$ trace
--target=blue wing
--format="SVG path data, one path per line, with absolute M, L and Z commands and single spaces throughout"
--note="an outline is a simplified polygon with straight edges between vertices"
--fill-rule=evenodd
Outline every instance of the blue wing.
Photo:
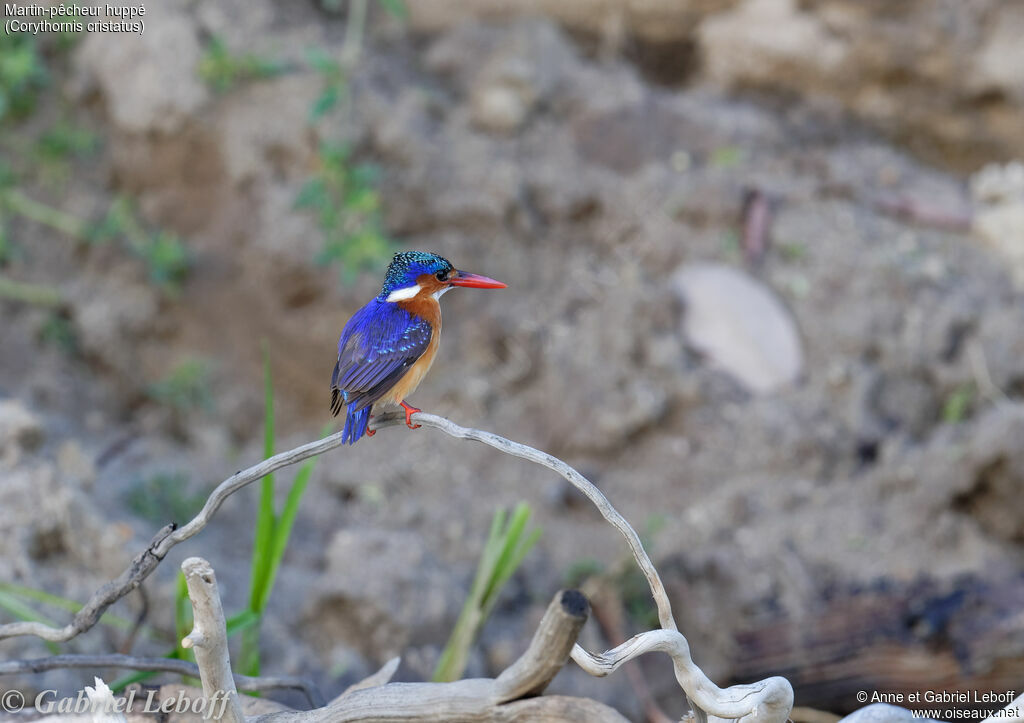
M 345 404 L 349 418 L 365 409 L 367 414 L 358 416 L 368 418 L 368 408 L 394 386 L 427 349 L 432 335 L 432 328 L 428 321 L 390 303 L 375 299 L 355 314 L 345 327 L 339 340 L 338 358 L 332 377 L 331 411 L 337 415 Z M 360 419 L 361 425 L 365 429 L 365 420 Z

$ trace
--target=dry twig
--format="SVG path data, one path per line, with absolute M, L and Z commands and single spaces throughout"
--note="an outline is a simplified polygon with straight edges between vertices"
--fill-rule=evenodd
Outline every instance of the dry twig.
M 668 653 L 673 660 L 676 677 L 689 699 L 699 723 L 709 720 L 707 714 L 723 718 L 742 719 L 748 723 L 772 723 L 784 721 L 792 705 L 792 688 L 784 678 L 774 677 L 749 686 L 736 686 L 723 690 L 714 685 L 692 661 L 686 639 L 678 632 L 666 591 L 636 532 L 596 487 L 572 467 L 554 456 L 485 431 L 462 427 L 442 417 L 420 412 L 413 416 L 416 423 L 442 431 L 454 437 L 479 441 L 507 454 L 534 462 L 554 471 L 571 483 L 595 505 L 606 520 L 622 534 L 648 582 L 657 608 L 662 629 L 640 634 L 618 647 L 601 655 L 594 655 L 575 644 L 570 657 L 592 675 L 607 675 L 628 660 L 647 652 L 658 651 Z M 109 606 L 139 585 L 155 568 L 171 548 L 198 533 L 207 525 L 226 498 L 243 487 L 278 469 L 323 453 L 341 444 L 341 432 L 276 455 L 225 480 L 211 494 L 200 513 L 184 527 L 165 527 L 118 579 L 100 588 L 67 626 L 60 628 L 34 622 L 19 622 L 0 626 L 0 639 L 20 635 L 31 635 L 58 642 L 69 640 L 91 628 Z M 405 422 L 403 414 L 384 414 L 374 420 L 375 429 Z
M 357 690 L 339 697 L 325 708 L 307 712 L 280 712 L 261 717 L 250 723 L 354 723 L 358 721 L 380 723 L 415 720 L 424 723 L 444 723 L 477 721 L 489 723 L 565 723 L 575 721 L 582 723 L 625 723 L 626 719 L 609 707 L 592 700 L 562 696 L 538 696 L 567 661 L 580 629 L 586 620 L 589 606 L 585 597 L 576 590 L 558 592 L 549 605 L 526 652 L 496 679 L 470 679 L 444 683 L 395 683 Z
M 16 660 L 0 662 L 0 676 L 26 674 L 34 674 L 61 669 L 100 669 L 107 668 L 142 671 L 165 672 L 193 678 L 199 678 L 199 667 L 190 661 L 167 658 L 142 657 L 120 654 L 94 655 L 81 655 L 69 654 L 51 656 L 43 658 Z M 233 677 L 237 688 L 250 692 L 262 692 L 285 689 L 296 690 L 304 693 L 312 708 L 324 706 L 324 697 L 313 683 L 305 679 L 287 676 L 273 677 L 266 676 L 252 677 L 235 673 Z
M 479 441 L 507 454 L 531 461 L 555 471 L 591 500 L 605 519 L 623 535 L 635 560 L 646 577 L 657 608 L 662 629 L 641 633 L 619 646 L 600 655 L 592 654 L 576 644 L 571 657 L 582 669 L 595 676 L 607 675 L 629 660 L 648 652 L 664 652 L 672 658 L 677 680 L 687 695 L 699 723 L 710 720 L 707 715 L 728 719 L 741 719 L 749 723 L 781 723 L 786 720 L 793 703 L 793 689 L 785 678 L 772 677 L 751 685 L 740 685 L 722 689 L 712 683 L 692 661 L 687 641 L 678 631 L 666 590 L 636 531 L 609 502 L 596 486 L 568 464 L 552 455 L 488 432 L 462 427 L 435 415 L 417 413 L 413 421 L 424 426 L 437 428 L 454 437 Z M 374 429 L 405 422 L 404 414 L 386 414 L 374 420 Z
M 193 630 L 181 642 L 182 648 L 193 649 L 199 669 L 203 692 L 211 711 L 213 702 L 226 695 L 226 705 L 218 718 L 225 723 L 245 723 L 245 717 L 242 711 L 231 670 L 225 619 L 213 569 L 205 559 L 191 556 L 182 562 L 181 567 L 185 577 L 193 610 Z

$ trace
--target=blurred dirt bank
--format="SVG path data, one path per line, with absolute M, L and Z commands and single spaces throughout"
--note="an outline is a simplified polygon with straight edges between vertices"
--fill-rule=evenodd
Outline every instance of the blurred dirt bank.
M 966 179 L 986 162 L 1024 157 L 1023 7 L 1020 3 L 885 2 L 585 2 L 477 3 L 475 20 L 454 0 L 415 0 L 407 23 L 376 16 L 352 81 L 350 108 L 331 130 L 380 167 L 386 228 L 404 247 L 436 250 L 460 267 L 502 279 L 509 290 L 447 295 L 442 353 L 414 402 L 425 409 L 545 449 L 580 467 L 649 539 L 697 661 L 717 683 L 782 673 L 795 683 L 798 704 L 842 711 L 860 689 L 1014 688 L 1024 674 L 1024 636 L 1008 619 L 1023 599 L 1019 490 L 1024 474 L 1024 308 L 1008 257 L 970 232 L 977 208 Z M 103 249 L 79 249 L 27 220 L 11 221 L 26 247 L 7 272 L 63 288 L 78 354 L 41 343 L 42 310 L 5 302 L 0 374 L 0 577 L 84 599 L 160 526 L 124 502 L 144 479 L 179 474 L 190 495 L 258 460 L 261 418 L 260 339 L 268 339 L 275 374 L 282 448 L 314 437 L 329 417 L 326 389 L 338 332 L 348 316 L 378 290 L 382 268 L 345 287 L 313 261 L 320 244 L 314 217 L 294 208 L 295 196 L 317 162 L 318 137 L 306 117 L 323 81 L 303 68 L 215 93 L 196 73 L 211 36 L 233 49 L 289 60 L 313 46 L 340 53 L 346 19 L 308 2 L 152 2 L 142 38 L 83 37 L 54 104 L 69 103 L 102 135 L 104 150 L 60 190 L 33 189 L 66 208 L 92 214 L 120 192 L 136 197 L 143 219 L 184 235 L 197 260 L 177 297 L 159 294 L 137 267 Z M 485 632 L 467 675 L 498 671 L 514 658 L 554 589 L 592 559 L 610 569 L 626 554 L 615 534 L 560 482 L 516 461 L 424 431 L 391 430 L 320 461 L 265 626 L 270 672 L 316 676 L 329 694 L 401 653 L 401 680 L 427 677 L 459 609 L 494 507 L 528 500 L 546 531 Z M 800 359 L 792 382 L 755 395 L 688 337 L 679 272 L 707 262 L 729 265 L 777 300 L 799 329 Z M 149 587 L 152 625 L 170 626 L 171 573 L 186 555 L 210 558 L 231 608 L 244 603 L 255 494 L 229 501 L 212 527 L 176 552 Z M 146 397 L 149 386 L 192 358 L 210 363 L 210 408 L 172 411 Z M 641 710 L 623 675 L 595 681 L 574 670 L 561 674 L 553 688 L 604 700 L 637 720 Z M 740 211 L 753 190 L 771 200 L 768 231 L 752 249 Z M 682 713 L 669 666 L 655 657 L 644 668 L 669 713 Z M 739 300 L 708 323 L 757 325 L 764 307 Z M 740 351 L 764 364 L 778 344 L 771 336 Z M 5 641 L 4 656 L 43 655 L 40 643 Z M 105 650 L 110 642 L 99 630 L 74 645 Z M 583 641 L 593 650 L 610 645 L 591 624 Z

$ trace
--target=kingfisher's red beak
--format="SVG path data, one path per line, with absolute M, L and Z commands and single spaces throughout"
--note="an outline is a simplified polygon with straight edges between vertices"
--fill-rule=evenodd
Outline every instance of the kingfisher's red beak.
M 474 288 L 494 289 L 507 288 L 506 284 L 488 277 L 471 273 L 456 270 L 448 282 L 454 286 Z

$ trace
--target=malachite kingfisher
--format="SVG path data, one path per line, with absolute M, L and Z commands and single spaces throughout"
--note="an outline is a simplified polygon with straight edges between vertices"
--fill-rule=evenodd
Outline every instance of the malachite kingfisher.
M 458 270 L 446 259 L 434 253 L 420 252 L 404 252 L 395 254 L 388 268 L 380 294 L 355 313 L 343 329 L 338 344 L 338 356 L 331 380 L 331 411 L 336 416 L 346 408 L 342 442 L 352 444 L 365 435 L 372 436 L 375 432 L 367 429 L 373 405 L 388 403 L 399 404 L 405 411 L 406 423 L 412 430 L 411 414 L 421 411 L 404 401 L 418 386 L 432 365 L 438 351 L 441 328 L 440 297 L 454 286 L 490 289 L 506 288 L 506 284 L 487 277 Z

